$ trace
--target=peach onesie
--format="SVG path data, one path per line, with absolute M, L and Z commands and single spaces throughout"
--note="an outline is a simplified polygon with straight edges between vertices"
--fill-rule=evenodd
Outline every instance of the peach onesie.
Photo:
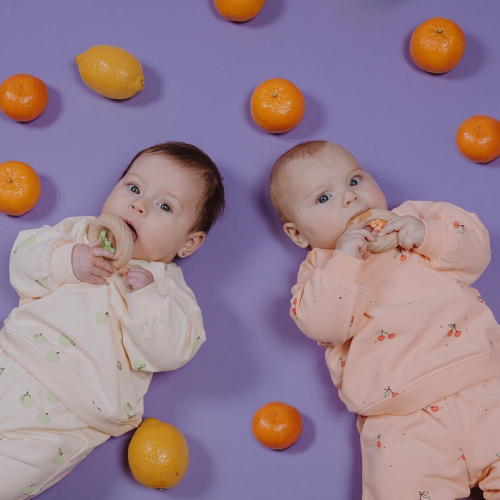
M 385 433 L 385 448 L 392 429 L 405 429 L 405 421 L 410 428 L 417 415 L 424 413 L 441 419 L 445 412 L 428 410 L 452 405 L 448 398 L 458 398 L 461 392 L 500 375 L 500 327 L 478 292 L 470 286 L 482 273 L 490 262 L 489 234 L 477 216 L 449 203 L 408 201 L 393 210 L 399 216 L 409 215 L 419 218 L 425 226 L 425 238 L 421 246 L 410 251 L 400 248 L 372 255 L 366 260 L 357 259 L 337 250 L 313 249 L 301 265 L 296 285 L 292 289 L 290 315 L 304 334 L 327 347 L 325 355 L 332 379 L 349 411 L 359 414 L 360 431 L 370 426 L 370 441 L 379 452 L 376 465 L 364 455 L 364 499 L 419 499 L 419 492 L 430 491 L 421 469 L 417 468 L 421 481 L 411 482 L 411 467 L 399 476 L 402 485 L 391 475 L 391 486 L 386 489 L 378 483 L 399 463 L 395 446 L 391 447 L 394 454 L 386 463 L 381 460 L 383 449 L 376 437 Z M 469 476 L 459 490 L 434 490 L 434 496 L 420 497 L 446 500 L 460 497 L 454 495 L 481 480 L 487 467 L 499 459 L 500 436 L 493 445 L 496 451 L 469 468 Z M 495 413 L 495 429 L 489 429 L 489 433 L 500 434 L 500 404 L 490 408 L 490 416 Z M 412 443 L 413 463 L 429 461 L 418 454 L 419 439 Z M 500 387 L 497 383 L 498 392 L 490 391 L 490 402 L 500 401 Z M 446 422 L 468 419 L 463 414 L 451 416 Z M 421 426 L 421 433 L 432 433 L 432 426 Z M 463 450 L 456 456 L 452 444 L 453 460 L 462 460 Z M 382 479 L 373 485 L 373 474 Z M 500 476 L 496 476 L 497 485 L 500 492 Z M 401 433 L 393 440 L 401 440 Z
M 72 248 L 79 243 L 88 244 L 87 230 L 94 217 L 70 217 L 51 227 L 21 231 L 14 244 L 10 260 L 10 281 L 20 296 L 20 305 L 11 311 L 0 333 L 0 407 L 5 412 L 0 412 L 0 465 L 4 455 L 13 456 L 7 444 L 7 431 L 15 419 L 17 427 L 27 430 L 37 427 L 54 428 L 53 438 L 55 442 L 64 435 L 58 430 L 52 407 L 45 399 L 65 405 L 67 415 L 59 416 L 61 425 L 75 430 L 90 429 L 100 433 L 94 442 L 104 441 L 109 435 L 118 436 L 140 425 L 144 409 L 143 401 L 154 372 L 178 369 L 192 358 L 205 340 L 202 315 L 194 294 L 186 284 L 180 268 L 174 264 L 131 260 L 129 266 L 140 265 L 154 274 L 154 282 L 142 289 L 131 293 L 124 286 L 125 274 L 119 270 L 104 284 L 81 283 L 74 275 L 71 262 Z M 13 395 L 12 413 L 6 413 L 9 386 L 13 390 L 17 383 L 22 393 Z M 27 486 L 36 489 L 44 485 L 44 471 L 40 470 Z M 29 414 L 34 410 L 32 390 L 41 395 L 34 398 L 37 405 L 43 403 L 38 410 L 47 415 Z M 49 460 L 46 480 L 56 475 Z M 23 446 L 17 437 L 11 444 Z M 22 487 L 16 498 L 21 497 Z

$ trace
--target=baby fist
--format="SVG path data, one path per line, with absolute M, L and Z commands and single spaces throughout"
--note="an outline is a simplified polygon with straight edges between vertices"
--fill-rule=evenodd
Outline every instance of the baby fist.
M 135 265 L 131 268 L 127 266 L 123 267 L 123 271 L 126 276 L 125 282 L 124 283 L 125 287 L 129 288 L 132 292 L 137 291 L 145 287 L 154 282 L 154 278 L 153 274 L 149 271 L 138 265 Z

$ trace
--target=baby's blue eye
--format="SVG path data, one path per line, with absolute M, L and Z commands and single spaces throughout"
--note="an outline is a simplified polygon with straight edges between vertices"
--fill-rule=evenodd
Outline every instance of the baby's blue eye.
M 160 208 L 164 211 L 169 212 L 171 211 L 171 209 L 169 205 L 163 202 L 159 204 Z
M 128 186 L 129 190 L 135 193 L 135 194 L 139 194 L 140 193 L 139 189 L 136 185 L 132 184 L 129 184 Z
M 324 203 L 330 199 L 331 197 L 331 195 L 327 194 L 321 194 L 323 195 L 319 196 L 318 201 L 320 203 Z
M 358 176 L 354 177 L 349 181 L 349 186 L 352 187 L 356 186 L 361 182 L 361 178 Z

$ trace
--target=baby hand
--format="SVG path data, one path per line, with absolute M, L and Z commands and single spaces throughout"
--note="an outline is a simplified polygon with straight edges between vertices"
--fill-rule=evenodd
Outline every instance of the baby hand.
M 149 271 L 138 265 L 134 265 L 131 269 L 127 265 L 123 269 L 126 278 L 124 284 L 129 289 L 133 292 L 144 288 L 150 284 L 154 282 L 154 278 L 153 274 Z
M 338 238 L 336 245 L 336 249 L 341 251 L 358 259 L 368 259 L 372 252 L 367 251 L 367 241 L 374 241 L 375 238 L 368 229 L 360 228 L 349 228 Z
M 116 255 L 100 246 L 102 242 L 100 238 L 90 244 L 77 244 L 73 249 L 71 257 L 73 272 L 76 278 L 83 282 L 88 282 L 98 284 L 106 283 L 106 279 L 114 274 L 116 270 L 105 258 L 116 259 Z
M 395 231 L 398 232 L 397 237 L 397 241 L 400 246 L 405 249 L 410 250 L 415 247 L 417 248 L 422 245 L 425 235 L 425 226 L 420 220 L 412 216 L 402 216 L 400 217 L 395 217 L 388 222 L 384 228 L 379 231 L 378 236 L 382 236 Z

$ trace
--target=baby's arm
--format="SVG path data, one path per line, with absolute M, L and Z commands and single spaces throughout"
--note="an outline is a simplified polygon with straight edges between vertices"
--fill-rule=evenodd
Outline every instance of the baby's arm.
M 46 225 L 40 228 L 21 231 L 15 241 L 10 256 L 9 268 L 10 282 L 21 298 L 39 298 L 52 292 L 65 283 L 78 283 L 79 281 L 73 273 L 71 258 L 73 247 L 82 239 L 88 225 L 86 218 L 76 217 L 70 217 L 62 221 L 53 227 Z
M 301 331 L 310 338 L 319 342 L 334 346 L 342 344 L 357 332 L 363 320 L 364 312 L 364 304 L 367 285 L 361 283 L 362 259 L 355 258 L 338 250 L 332 251 L 315 249 L 308 253 L 307 260 L 302 263 L 298 274 L 297 283 L 292 289 L 292 294 L 290 314 Z
M 480 277 L 488 265 L 491 259 L 490 241 L 488 231 L 476 215 L 450 203 L 438 202 L 406 201 L 394 211 L 419 218 L 425 226 L 425 236 L 421 246 L 412 250 L 428 258 L 429 267 L 446 273 L 469 286 Z
M 122 318 L 123 342 L 133 369 L 149 372 L 154 372 L 175 370 L 186 363 L 194 356 L 205 339 L 205 335 L 201 311 L 192 292 L 186 286 L 183 290 L 172 279 L 168 278 L 161 283 L 154 282 L 144 288 L 125 295 L 130 313 Z

